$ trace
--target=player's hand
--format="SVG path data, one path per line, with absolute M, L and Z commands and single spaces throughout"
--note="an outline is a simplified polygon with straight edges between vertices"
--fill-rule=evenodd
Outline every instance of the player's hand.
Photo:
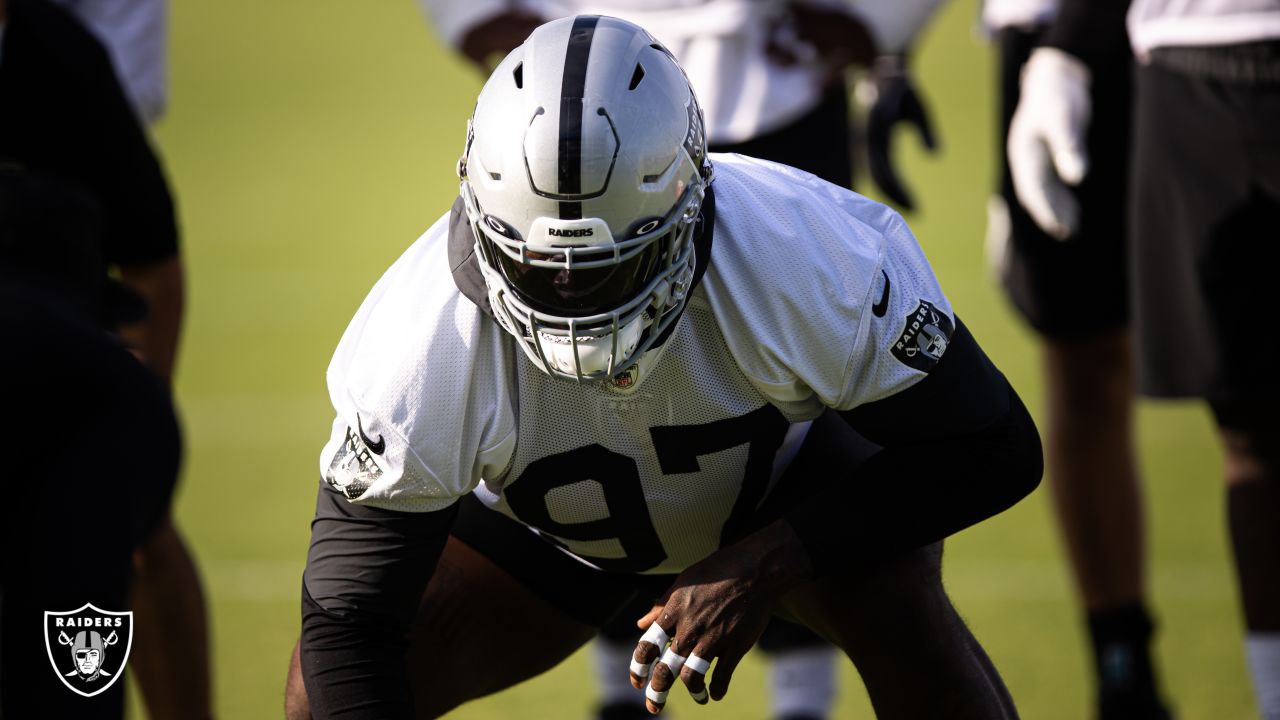
M 1044 231 L 1061 240 L 1069 238 L 1079 226 L 1079 204 L 1068 187 L 1079 184 L 1087 172 L 1086 132 L 1091 115 L 1090 75 L 1087 67 L 1078 59 L 1056 48 L 1041 47 L 1034 50 L 1022 71 L 1020 100 L 1010 124 L 1007 143 L 1008 160 L 1016 195 L 1027 212 Z
M 827 9 L 798 2 L 789 2 L 773 27 L 766 48 L 767 54 L 776 62 L 785 66 L 805 62 L 819 62 L 827 68 L 833 78 L 850 65 L 868 65 L 876 56 L 876 44 L 865 25 L 850 14 L 833 9 Z
M 647 631 L 633 654 L 631 681 L 636 688 L 646 688 L 646 705 L 652 714 L 659 714 L 678 675 L 697 703 L 723 699 L 738 663 L 761 635 L 772 613 L 777 598 L 810 576 L 810 562 L 794 532 L 784 522 L 777 522 L 734 545 L 720 550 L 682 572 L 662 599 L 636 624 Z M 711 661 L 717 661 L 708 692 L 706 675 Z
M 523 10 L 513 9 L 499 14 L 474 27 L 463 36 L 460 49 L 465 56 L 486 73 L 491 72 L 496 65 L 491 58 L 496 55 L 499 59 L 523 43 L 532 31 L 547 21 L 543 17 Z
M 913 197 L 895 170 L 891 149 L 892 129 L 899 123 L 908 123 L 916 128 L 926 149 L 932 152 L 936 149 L 936 140 L 927 110 L 917 91 L 902 55 L 885 55 L 877 58 L 870 76 L 875 95 L 867 120 L 867 153 L 868 167 L 873 180 L 886 197 L 907 212 L 916 209 Z

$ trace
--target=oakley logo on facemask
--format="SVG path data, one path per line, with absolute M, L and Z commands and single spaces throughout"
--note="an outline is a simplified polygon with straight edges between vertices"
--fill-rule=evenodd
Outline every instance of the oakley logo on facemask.
M 658 227 L 661 221 L 660 219 L 654 219 L 641 226 L 637 229 L 635 234 L 638 236 L 646 234 L 652 231 Z

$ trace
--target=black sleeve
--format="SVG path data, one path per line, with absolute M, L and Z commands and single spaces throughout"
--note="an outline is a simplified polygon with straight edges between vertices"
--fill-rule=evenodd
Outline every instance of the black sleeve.
M 855 469 L 829 493 L 817 494 L 785 516 L 803 543 L 819 576 L 840 568 L 874 563 L 879 559 L 935 542 L 1010 507 L 1037 487 L 1044 467 L 1036 426 L 1015 392 L 957 317 L 955 333 L 943 357 L 924 380 L 893 396 L 840 413 L 855 430 L 883 448 Z
M 457 505 L 432 513 L 403 513 L 355 505 L 322 484 L 318 499 L 302 592 L 301 668 L 313 717 L 317 720 L 329 718 L 414 718 L 406 662 L 409 628 L 451 528 Z
M 1058 14 L 1044 41 L 1045 45 L 1058 48 L 1079 58 L 1096 74 L 1100 72 L 1128 72 L 1127 67 L 1115 67 L 1116 61 L 1125 62 L 1129 54 L 1129 41 L 1127 36 L 1126 17 L 1131 0 L 1062 0 L 1059 7 Z

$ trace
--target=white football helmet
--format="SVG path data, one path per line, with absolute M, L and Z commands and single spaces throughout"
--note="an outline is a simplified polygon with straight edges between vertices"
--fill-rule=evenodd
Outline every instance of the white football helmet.
M 670 53 L 641 27 L 612 17 L 580 16 L 553 21 L 538 28 L 498 66 L 482 89 L 469 125 L 466 149 L 458 165 L 461 189 L 494 315 L 536 365 L 549 374 L 578 381 L 613 378 L 630 369 L 680 315 L 690 289 L 695 261 L 691 237 L 711 175 L 701 111 L 688 81 Z

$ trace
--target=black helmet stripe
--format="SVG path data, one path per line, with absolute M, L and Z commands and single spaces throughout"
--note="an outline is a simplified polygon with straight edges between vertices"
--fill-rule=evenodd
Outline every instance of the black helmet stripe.
M 587 15 L 575 18 L 569 37 L 562 80 L 560 116 L 559 120 L 558 193 L 562 195 L 576 195 L 581 193 L 582 170 L 581 165 L 581 152 L 584 103 L 583 98 L 587 72 L 588 59 L 599 16 Z M 576 201 L 561 201 L 560 206 L 561 219 L 576 219 L 581 217 L 581 203 Z

